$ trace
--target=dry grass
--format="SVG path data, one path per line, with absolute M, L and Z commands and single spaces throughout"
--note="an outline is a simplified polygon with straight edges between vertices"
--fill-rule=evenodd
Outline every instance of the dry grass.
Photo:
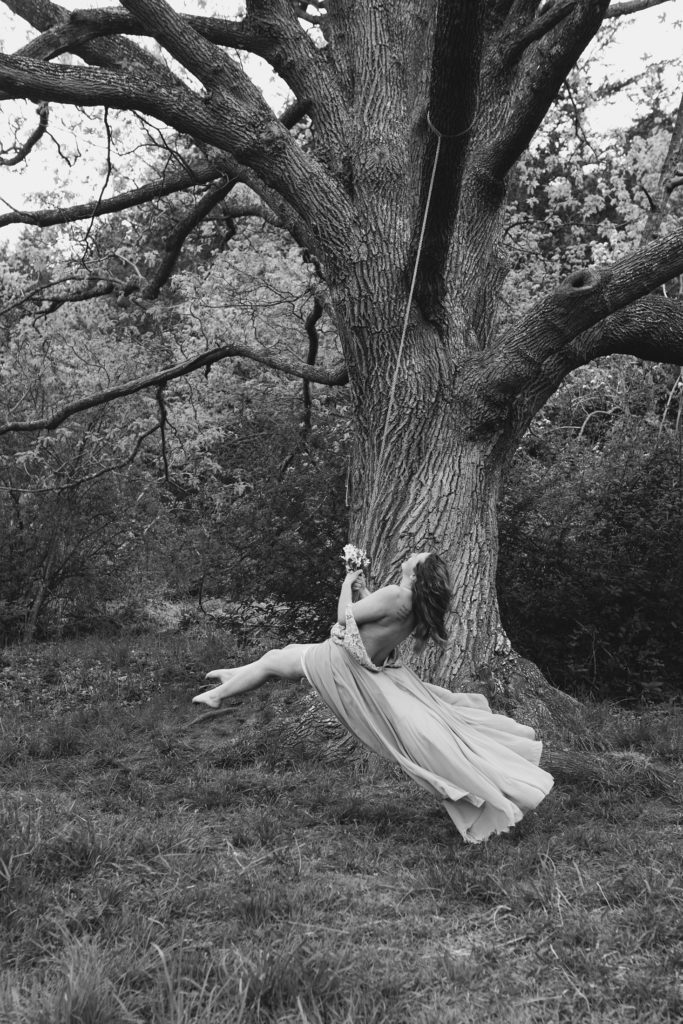
M 0 696 L 0 1024 L 295 1024 L 542 1024 L 675 1022 L 683 1015 L 683 880 L 680 873 L 682 808 L 670 788 L 659 790 L 651 769 L 681 780 L 682 709 L 652 710 L 636 717 L 601 705 L 591 709 L 579 743 L 587 751 L 623 756 L 632 768 L 606 783 L 560 782 L 549 799 L 512 833 L 478 847 L 462 845 L 445 814 L 409 783 L 376 765 L 330 765 L 304 746 L 296 763 L 278 757 L 276 729 L 258 730 L 267 713 L 263 690 L 242 709 L 243 733 L 235 736 L 228 717 L 205 729 L 182 731 L 207 647 L 178 641 L 170 654 L 160 645 L 111 651 L 89 645 L 7 652 Z

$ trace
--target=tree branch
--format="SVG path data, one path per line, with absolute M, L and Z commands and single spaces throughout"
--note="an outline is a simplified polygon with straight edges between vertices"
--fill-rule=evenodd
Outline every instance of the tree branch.
M 226 88 L 233 102 L 244 99 L 252 107 L 264 107 L 270 117 L 271 111 L 254 85 L 238 64 L 221 49 L 208 41 L 192 28 L 190 24 L 173 10 L 165 0 L 119 0 L 122 4 L 170 54 L 194 75 L 208 90 Z
M 68 302 L 76 302 L 87 301 L 96 298 L 100 298 L 113 293 L 118 290 L 123 294 L 127 294 L 126 288 L 117 288 L 116 282 L 102 280 L 77 290 L 59 295 L 50 297 L 47 307 L 40 311 L 44 316 L 55 311 Z
M 230 180 L 208 191 L 178 225 L 165 242 L 165 253 L 151 280 L 141 291 L 142 298 L 153 299 L 157 297 L 161 288 L 170 278 L 181 252 L 183 244 L 190 234 L 218 204 L 222 202 L 238 182 L 234 180 Z
M 564 349 L 580 334 L 629 304 L 641 298 L 683 270 L 683 227 L 665 237 L 642 247 L 608 267 L 594 268 L 576 272 L 505 333 L 495 348 L 487 351 L 482 358 L 486 393 L 495 401 L 505 403 L 522 389 L 529 386 L 541 371 L 542 364 L 555 353 Z
M 157 88 L 142 76 L 103 69 L 66 67 L 18 57 L 0 55 L 0 87 L 8 97 L 46 99 L 89 106 L 98 105 L 142 111 L 226 154 L 223 162 L 229 168 L 231 160 L 250 169 L 258 179 L 254 184 L 239 170 L 230 176 L 241 177 L 280 214 L 274 192 L 290 208 L 290 216 L 282 219 L 292 221 L 291 210 L 296 211 L 300 238 L 304 224 L 315 224 L 315 234 L 308 229 L 306 243 L 314 252 L 319 248 L 318 236 L 324 236 L 327 250 L 348 256 L 350 246 L 355 254 L 358 242 L 351 202 L 345 191 L 325 170 L 320 163 L 297 146 L 287 130 L 261 98 L 255 106 L 244 101 L 245 93 L 238 102 L 222 87 L 213 95 L 202 98 L 184 86 Z M 248 99 L 257 91 L 249 82 Z
M 60 210 L 46 209 L 35 211 L 15 211 L 0 216 L 0 227 L 21 223 L 43 227 L 58 224 L 67 223 L 129 209 L 193 186 L 204 184 L 226 175 L 224 167 L 213 165 L 193 168 L 186 165 L 183 171 L 167 174 L 155 181 L 105 200 L 98 200 L 85 204 L 80 204 Z M 308 104 L 295 101 L 282 114 L 280 120 L 289 129 L 307 114 Z
M 487 78 L 501 97 L 495 131 L 478 138 L 473 160 L 491 178 L 501 181 L 530 142 L 567 76 L 585 48 L 597 32 L 605 15 L 609 0 L 578 0 L 558 24 L 551 28 L 535 43 L 527 44 L 520 58 L 514 40 L 534 31 L 535 22 L 529 5 L 524 5 L 522 20 L 516 4 L 486 55 L 484 63 Z M 566 0 L 559 0 L 564 12 Z M 511 32 L 513 40 L 511 46 L 507 43 Z
M 206 122 L 206 112 L 202 113 L 201 99 L 178 81 L 172 89 L 155 90 L 154 86 L 134 73 L 115 72 L 106 68 L 70 67 L 24 57 L 10 57 L 0 54 L 0 87 L 4 92 L 4 98 L 26 98 L 40 101 L 45 99 L 87 106 L 105 105 L 121 109 L 138 109 L 176 127 L 183 132 L 191 134 L 196 121 Z
M 644 360 L 683 365 L 683 302 L 654 293 L 641 299 L 607 318 L 594 327 L 582 333 L 572 342 L 571 351 L 575 367 L 582 365 L 604 356 L 618 353 L 631 355 Z
M 266 60 L 299 98 L 311 100 L 320 97 L 322 90 L 329 92 L 332 80 L 323 54 L 318 51 L 300 25 L 294 10 L 286 0 L 274 0 L 270 3 L 250 4 L 247 18 L 233 21 L 221 18 L 175 14 L 186 27 L 208 42 L 220 46 L 250 52 Z M 121 35 L 156 37 L 155 27 L 126 11 L 113 8 L 66 11 L 59 25 L 44 32 L 44 40 L 36 39 L 28 45 L 36 48 L 22 55 L 48 58 L 64 52 L 76 52 L 86 44 L 108 37 Z M 25 0 L 13 0 L 9 5 L 16 10 L 24 6 Z
M 196 185 L 202 185 L 224 176 L 224 171 L 218 167 L 206 166 L 165 175 L 161 178 L 140 187 L 100 201 L 95 201 L 61 209 L 44 209 L 33 211 L 14 211 L 8 214 L 0 215 L 0 227 L 20 223 L 44 227 L 57 224 L 69 223 L 128 209 L 141 205 L 154 199 L 163 197 Z
M 42 35 L 31 41 L 17 55 L 47 60 L 64 52 L 72 52 L 88 63 L 114 69 L 126 66 L 137 69 L 138 74 L 152 86 L 171 88 L 182 84 L 174 74 L 151 54 L 127 40 L 119 37 L 102 40 L 86 26 L 79 26 L 73 22 L 75 13 L 47 0 L 3 0 L 7 7 L 40 31 Z
M 552 355 L 543 363 L 535 380 L 521 392 L 514 404 L 512 438 L 520 438 L 536 414 L 572 371 L 601 357 L 617 354 L 630 355 L 644 360 L 683 365 L 683 303 L 657 294 L 652 294 L 642 298 L 583 332 L 568 345 Z
M 30 421 L 15 421 L 0 425 L 0 436 L 7 433 L 46 430 L 52 430 L 75 414 L 136 393 L 151 387 L 157 388 L 174 379 L 188 375 L 198 369 L 206 368 L 223 359 L 236 356 L 247 358 L 288 375 L 327 385 L 344 385 L 349 381 L 345 365 L 334 369 L 327 369 L 264 354 L 243 345 L 230 344 L 216 348 L 157 372 L 121 384 L 67 404 L 50 416 Z
M 57 493 L 76 489 L 101 477 L 110 473 L 118 471 L 133 463 L 145 440 L 162 427 L 158 421 L 155 425 L 138 437 L 132 452 L 120 462 L 106 466 L 93 473 L 64 484 L 56 484 L 50 487 L 30 488 L 2 485 L 1 490 L 12 491 L 23 494 Z
M 608 8 L 606 18 L 616 18 L 633 14 L 666 3 L 671 2 L 671 0 L 626 0 L 626 2 L 614 4 Z
M 0 165 L 7 166 L 14 166 L 22 162 L 31 151 L 37 144 L 47 130 L 49 117 L 49 107 L 47 103 L 41 101 L 37 108 L 39 116 L 39 122 L 37 126 L 30 135 L 26 142 L 17 148 L 15 154 L 11 157 L 0 156 Z
M 505 59 L 511 63 L 517 60 L 531 43 L 540 39 L 572 12 L 576 6 L 578 0 L 557 0 L 543 13 L 525 25 L 506 42 Z

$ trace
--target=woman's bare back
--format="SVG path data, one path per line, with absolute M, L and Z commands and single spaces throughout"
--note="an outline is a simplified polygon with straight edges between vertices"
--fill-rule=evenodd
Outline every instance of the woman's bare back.
M 381 665 L 396 647 L 411 635 L 415 627 L 415 618 L 412 611 L 412 594 L 409 590 L 396 586 L 385 588 L 391 598 L 387 612 L 381 618 L 359 623 L 359 633 L 370 659 L 377 665 Z

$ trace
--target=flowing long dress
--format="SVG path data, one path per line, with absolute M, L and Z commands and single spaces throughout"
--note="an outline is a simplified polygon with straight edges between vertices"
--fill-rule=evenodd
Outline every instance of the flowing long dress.
M 553 777 L 538 766 L 542 747 L 533 730 L 508 717 L 492 713 L 485 697 L 477 693 L 454 693 L 422 680 L 393 656 L 379 667 L 369 659 L 349 604 L 346 613 L 346 627 L 332 626 L 332 636 L 325 642 L 308 646 L 302 659 L 304 674 L 325 704 L 357 739 L 380 756 L 396 761 L 411 779 L 440 799 L 465 842 L 479 843 L 496 833 L 505 832 L 542 801 L 553 786 Z

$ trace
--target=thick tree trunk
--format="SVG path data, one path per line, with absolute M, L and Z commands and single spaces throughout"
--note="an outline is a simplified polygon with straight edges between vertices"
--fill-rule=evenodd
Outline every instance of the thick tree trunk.
M 371 553 L 373 586 L 397 580 L 400 564 L 408 552 L 437 550 L 450 566 L 455 597 L 449 619 L 449 644 L 444 651 L 430 644 L 419 658 L 404 652 L 420 676 L 452 689 L 484 692 L 496 710 L 511 714 L 546 734 L 576 703 L 549 685 L 539 670 L 514 652 L 500 619 L 496 586 L 498 550 L 497 505 L 502 476 L 512 448 L 504 434 L 477 437 L 468 428 L 467 413 L 449 385 L 452 370 L 434 373 L 435 354 L 447 347 L 432 328 L 422 325 L 411 329 L 397 373 L 389 360 L 383 360 L 383 380 L 357 396 L 357 431 L 350 475 L 351 538 Z M 397 351 L 386 338 L 378 347 Z

